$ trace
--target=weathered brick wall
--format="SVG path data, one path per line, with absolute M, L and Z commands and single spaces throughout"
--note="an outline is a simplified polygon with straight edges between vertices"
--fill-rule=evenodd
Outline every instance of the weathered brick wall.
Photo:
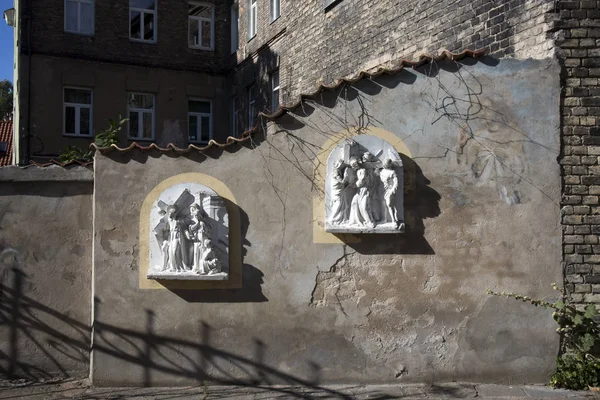
M 600 246 L 598 238 L 600 231 L 600 129 L 598 125 L 600 118 L 600 1 L 561 1 L 560 6 L 560 38 L 557 42 L 560 49 L 558 53 L 564 66 L 562 104 L 563 154 L 561 159 L 564 188 L 562 201 L 563 245 L 565 267 L 566 287 L 573 301 L 585 303 L 592 302 L 600 302 Z
M 99 61 L 131 64 L 152 67 L 183 69 L 204 72 L 222 72 L 230 59 L 229 5 L 222 1 L 209 0 L 205 2 L 215 4 L 215 52 L 188 48 L 188 5 L 186 1 L 157 0 L 157 14 L 156 21 L 157 39 L 156 43 L 144 43 L 129 41 L 129 0 L 104 0 L 95 2 L 95 35 L 89 36 L 64 32 L 64 0 L 31 0 L 32 6 L 30 12 L 26 1 L 24 11 L 31 14 L 31 41 L 32 51 L 39 54 Z M 22 46 L 21 51 L 27 51 L 26 46 Z
M 269 4 L 268 0 L 258 0 L 258 34 L 249 41 L 247 36 L 248 22 L 248 0 L 240 0 L 240 49 L 237 54 L 239 63 L 245 61 L 276 36 L 281 35 L 279 47 L 282 101 L 291 101 L 300 93 L 310 91 L 320 82 L 328 82 L 343 76 L 401 58 L 410 58 L 422 52 L 435 52 L 442 48 L 454 51 L 487 48 L 488 53 L 498 57 L 541 58 L 551 56 L 554 50 L 552 32 L 556 14 L 553 0 L 523 0 L 501 1 L 494 0 L 424 1 L 411 0 L 407 1 L 383 0 L 375 2 L 360 0 L 343 0 L 328 10 L 324 10 L 322 1 L 281 1 L 281 17 L 274 22 L 270 21 Z M 251 77 L 264 85 L 263 91 L 269 91 L 266 76 Z M 242 78 L 242 86 L 247 85 L 249 77 Z M 256 64 L 246 61 L 242 67 Z

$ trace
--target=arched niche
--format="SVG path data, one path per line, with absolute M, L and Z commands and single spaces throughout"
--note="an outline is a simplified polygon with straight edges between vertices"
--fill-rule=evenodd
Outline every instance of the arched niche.
M 162 191 L 152 205 L 149 217 L 149 263 L 147 278 L 157 280 L 227 280 L 229 275 L 229 218 L 225 201 L 212 189 L 202 184 L 193 182 L 176 183 Z
M 328 156 L 325 185 L 325 230 L 331 233 L 385 233 L 390 234 L 404 232 L 404 174 L 402 160 L 392 145 L 382 138 L 370 135 L 358 135 L 340 142 Z

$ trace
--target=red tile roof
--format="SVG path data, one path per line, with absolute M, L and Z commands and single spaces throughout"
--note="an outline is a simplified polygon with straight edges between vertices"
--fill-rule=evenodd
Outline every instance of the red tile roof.
M 8 121 L 0 121 L 0 143 L 6 142 L 6 153 L 0 153 L 0 166 L 12 165 L 12 154 L 13 132 L 13 124 L 12 119 Z

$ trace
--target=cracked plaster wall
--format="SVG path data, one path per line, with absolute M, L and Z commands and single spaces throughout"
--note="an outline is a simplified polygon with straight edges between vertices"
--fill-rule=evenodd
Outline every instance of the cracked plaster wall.
M 197 381 L 302 384 L 452 380 L 500 382 L 546 382 L 559 344 L 550 313 L 515 301 L 487 296 L 486 288 L 519 292 L 536 297 L 553 297 L 550 283 L 561 281 L 559 150 L 559 66 L 555 60 L 486 60 L 443 64 L 433 69 L 407 72 L 328 93 L 270 125 L 268 138 L 255 137 L 254 148 L 237 148 L 215 153 L 177 157 L 147 153 L 97 155 L 95 167 L 94 286 L 96 301 L 93 364 L 93 380 L 98 385 L 189 384 Z M 147 193 L 163 180 L 185 172 L 203 172 L 225 183 L 236 198 L 242 217 L 243 288 L 224 290 L 139 290 L 137 257 L 139 210 Z M 350 125 L 376 126 L 396 134 L 412 152 L 410 174 L 416 185 L 406 198 L 407 233 L 338 244 L 314 243 L 312 197 L 322 195 L 313 177 L 315 153 L 331 137 Z

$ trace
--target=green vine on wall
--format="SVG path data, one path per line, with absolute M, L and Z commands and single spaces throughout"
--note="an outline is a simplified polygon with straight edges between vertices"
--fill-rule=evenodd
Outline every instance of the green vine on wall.
M 124 124 L 128 122 L 128 118 L 124 118 L 119 114 L 117 120 L 109 119 L 108 121 L 109 125 L 108 128 L 102 131 L 95 136 L 94 143 L 99 147 L 107 147 L 113 144 L 118 144 L 118 134 L 122 129 Z M 67 146 L 65 150 L 60 154 L 59 158 L 62 163 L 68 163 L 74 161 L 78 161 L 91 162 L 94 154 L 93 150 L 86 151 L 76 146 Z
M 546 301 L 508 292 L 496 292 L 488 289 L 487 293 L 495 296 L 508 297 L 530 303 L 535 306 L 554 310 L 552 316 L 558 325 L 557 331 L 561 337 L 561 352 L 556 361 L 556 369 L 551 378 L 550 383 L 552 387 L 576 390 L 588 389 L 590 387 L 598 387 L 600 380 L 600 358 L 598 357 L 600 344 L 599 337 L 600 327 L 596 319 L 598 312 L 594 304 L 589 304 L 582 309 L 578 309 L 575 305 L 567 302 L 565 293 L 553 282 L 552 286 L 560 295 L 560 299 L 553 302 Z

